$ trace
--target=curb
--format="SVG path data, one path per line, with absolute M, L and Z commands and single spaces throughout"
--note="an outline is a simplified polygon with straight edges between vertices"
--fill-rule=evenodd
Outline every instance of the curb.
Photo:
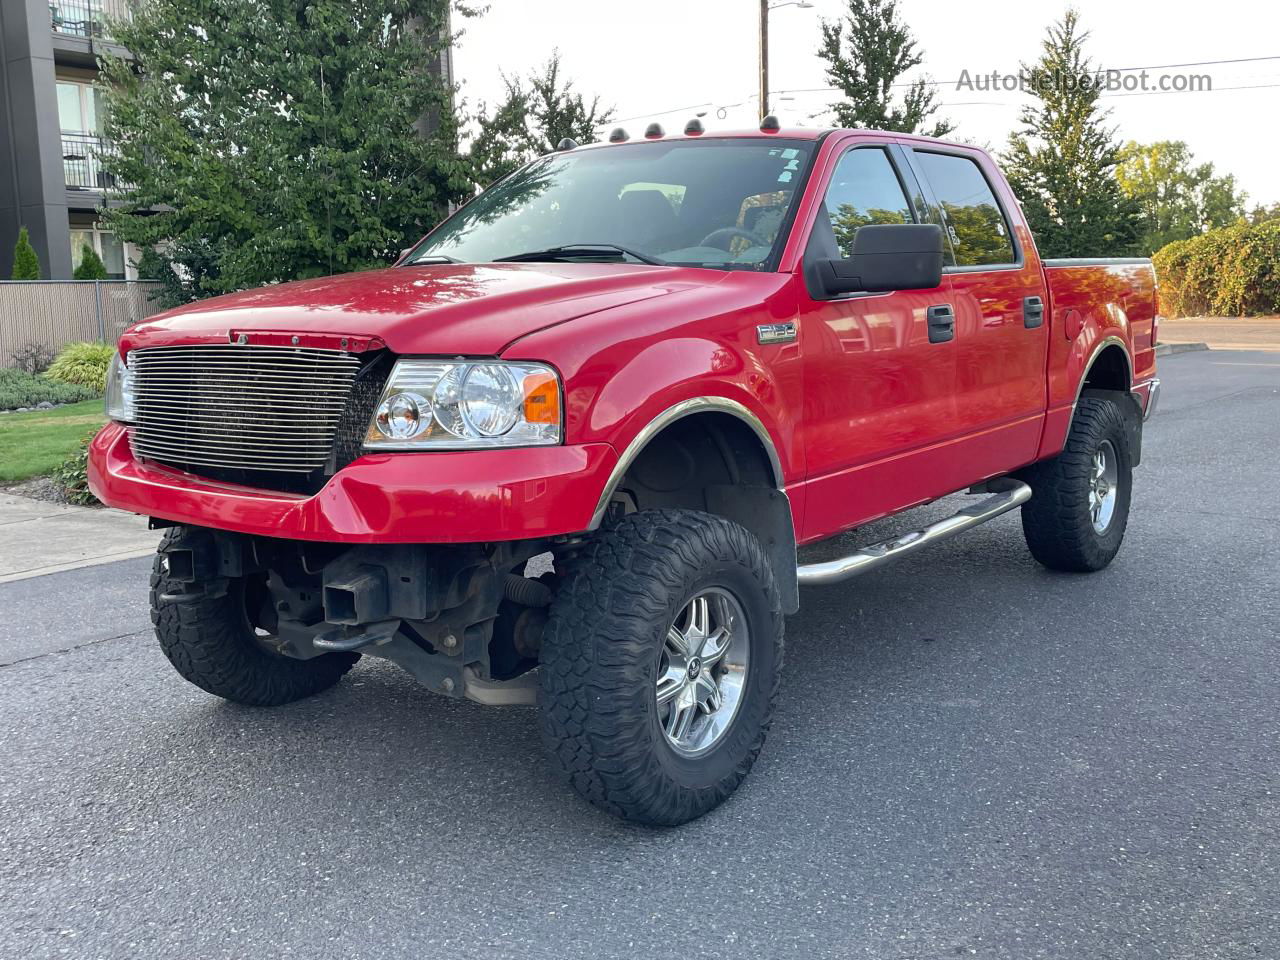
M 1184 342 L 1180 343 L 1159 343 L 1155 348 L 1156 357 L 1165 356 L 1171 356 L 1191 352 L 1206 351 L 1210 349 L 1207 343 L 1201 342 Z

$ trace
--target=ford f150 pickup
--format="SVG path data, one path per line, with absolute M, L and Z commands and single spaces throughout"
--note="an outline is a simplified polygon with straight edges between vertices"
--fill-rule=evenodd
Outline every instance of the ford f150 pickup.
M 479 194 L 387 269 L 270 286 L 180 307 L 126 330 L 109 379 L 108 423 L 91 444 L 89 484 L 100 499 L 166 527 L 151 580 L 152 617 L 163 651 L 183 678 L 238 704 L 280 705 L 327 689 L 365 655 L 391 660 L 437 693 L 492 704 L 538 704 L 548 755 L 585 799 L 619 816 L 658 825 L 684 823 L 723 802 L 746 775 L 766 739 L 782 666 L 784 616 L 798 609 L 800 585 L 837 583 L 1018 507 L 1032 556 L 1055 571 L 1105 568 L 1121 548 L 1144 422 L 1157 403 L 1155 281 L 1149 260 L 1041 260 L 1016 198 L 988 154 L 971 146 L 862 130 L 782 130 L 768 119 L 757 131 L 711 135 L 699 127 L 580 147 L 569 141 Z M 797 548 L 965 490 L 982 498 L 947 518 L 828 562 L 797 565 Z

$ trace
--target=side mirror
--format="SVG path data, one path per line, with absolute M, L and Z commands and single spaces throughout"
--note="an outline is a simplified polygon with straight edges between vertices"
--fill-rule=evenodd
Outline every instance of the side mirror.
M 941 284 L 943 253 L 943 230 L 935 224 L 877 224 L 860 227 L 855 234 L 852 254 L 848 258 L 820 260 L 817 265 L 818 282 L 827 296 L 858 292 L 884 292 L 900 290 L 935 288 Z

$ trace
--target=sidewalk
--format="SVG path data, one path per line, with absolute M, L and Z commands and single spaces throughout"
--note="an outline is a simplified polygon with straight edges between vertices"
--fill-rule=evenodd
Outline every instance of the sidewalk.
M 1280 316 L 1274 317 L 1240 318 L 1222 318 L 1202 317 L 1167 319 L 1161 321 L 1159 332 L 1160 342 L 1168 343 L 1204 342 L 1212 349 L 1260 350 L 1280 351 Z
M 7 494 L 0 497 L 0 583 L 98 564 L 148 555 L 154 551 L 162 532 L 148 530 L 146 518 L 111 509 L 79 507 L 45 502 Z

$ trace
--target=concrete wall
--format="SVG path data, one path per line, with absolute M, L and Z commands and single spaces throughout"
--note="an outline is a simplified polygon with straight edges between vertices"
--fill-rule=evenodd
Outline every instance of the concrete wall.
M 41 263 L 43 279 L 69 279 L 72 269 L 66 196 L 61 149 L 50 14 L 47 0 L 0 0 L 0 279 L 7 279 L 11 274 L 13 249 L 20 225 L 26 226 Z

